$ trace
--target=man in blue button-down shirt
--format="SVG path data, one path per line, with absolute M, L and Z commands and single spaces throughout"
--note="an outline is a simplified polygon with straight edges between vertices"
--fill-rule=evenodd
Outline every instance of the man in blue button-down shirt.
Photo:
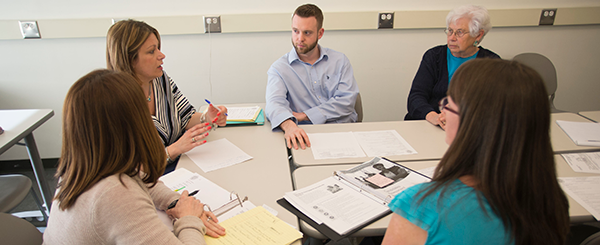
M 323 15 L 320 9 L 312 4 L 306 4 L 297 8 L 292 18 L 292 43 L 294 48 L 289 52 L 273 63 L 268 72 L 268 82 L 266 92 L 266 116 L 270 121 L 273 129 L 281 128 L 284 132 L 288 148 L 293 147 L 298 150 L 298 143 L 303 150 L 306 146 L 310 146 L 310 142 L 304 130 L 298 127 L 297 123 L 303 124 L 344 123 L 357 121 L 357 114 L 354 108 L 357 95 L 359 91 L 353 73 L 352 67 L 347 57 L 341 53 L 318 45 L 318 41 L 323 35 L 324 31 L 322 27 Z

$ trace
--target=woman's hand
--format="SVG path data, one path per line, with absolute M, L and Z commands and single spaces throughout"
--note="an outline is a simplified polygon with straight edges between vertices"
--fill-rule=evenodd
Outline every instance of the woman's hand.
M 205 226 L 207 229 L 206 231 L 206 235 L 208 235 L 212 237 L 217 238 L 226 234 L 225 229 L 226 228 L 224 228 L 218 224 L 218 220 L 217 218 L 212 212 L 208 211 L 204 211 L 203 215 L 199 217 L 203 222 Z
M 209 133 L 208 132 L 211 128 L 210 123 L 199 124 L 194 126 L 189 129 L 183 134 L 179 140 L 172 144 L 168 147 L 169 153 L 172 159 L 173 159 L 182 154 L 191 150 L 196 147 L 206 143 L 205 137 L 207 137 Z
M 206 114 L 206 119 L 209 121 L 214 122 L 216 117 L 217 118 L 216 123 L 220 126 L 225 126 L 226 124 L 227 118 L 226 113 L 227 115 L 227 108 L 224 106 L 218 106 L 216 107 L 211 104 L 210 103 L 207 111 Z M 218 107 L 219 109 L 216 108 Z
M 446 120 L 445 117 L 445 113 L 443 112 L 440 114 L 436 113 L 435 111 L 432 111 L 427 114 L 425 119 L 432 124 L 440 126 L 441 128 L 445 130 L 445 124 Z
M 185 216 L 192 215 L 190 216 L 202 217 L 205 213 L 204 209 L 204 205 L 197 199 L 191 196 L 188 196 L 188 192 L 189 191 L 185 190 L 180 197 L 175 207 L 170 209 L 166 210 L 166 212 L 170 217 L 178 219 Z

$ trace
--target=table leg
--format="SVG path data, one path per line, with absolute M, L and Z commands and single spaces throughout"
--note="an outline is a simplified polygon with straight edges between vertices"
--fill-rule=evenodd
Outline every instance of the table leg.
M 32 133 L 31 133 L 25 137 L 25 141 L 27 148 L 30 160 L 40 191 L 43 201 L 46 205 L 47 210 L 49 211 L 51 207 L 53 194 L 51 192 L 45 177 L 45 172 L 42 161 L 40 156 Z

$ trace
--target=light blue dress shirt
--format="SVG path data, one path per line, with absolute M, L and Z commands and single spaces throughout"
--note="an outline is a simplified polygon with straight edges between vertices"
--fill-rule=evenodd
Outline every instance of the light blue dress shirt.
M 357 116 L 354 107 L 359 90 L 354 76 L 352 67 L 347 57 L 341 53 L 318 45 L 320 52 L 320 58 L 312 65 L 300 60 L 294 48 L 289 52 L 273 63 L 268 72 L 268 82 L 266 90 L 266 104 L 265 111 L 267 118 L 271 121 L 272 129 L 278 128 L 281 123 L 288 119 L 293 119 L 297 124 L 297 120 L 291 112 L 304 112 L 313 124 L 356 122 Z

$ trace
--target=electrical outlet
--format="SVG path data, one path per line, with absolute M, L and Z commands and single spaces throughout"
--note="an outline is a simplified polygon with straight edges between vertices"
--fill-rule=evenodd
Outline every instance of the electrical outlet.
M 221 33 L 221 23 L 220 16 L 214 16 L 210 17 L 208 16 L 203 16 L 204 24 L 204 29 L 205 33 Z
M 556 16 L 557 10 L 558 9 L 543 9 L 541 15 L 539 23 L 539 25 L 553 25 Z
M 391 13 L 379 13 L 378 24 L 378 29 L 389 29 L 393 28 L 394 17 L 394 13 L 393 12 Z
M 32 39 L 41 38 L 41 37 L 37 23 L 37 21 L 19 21 L 19 24 L 23 38 L 26 39 Z

